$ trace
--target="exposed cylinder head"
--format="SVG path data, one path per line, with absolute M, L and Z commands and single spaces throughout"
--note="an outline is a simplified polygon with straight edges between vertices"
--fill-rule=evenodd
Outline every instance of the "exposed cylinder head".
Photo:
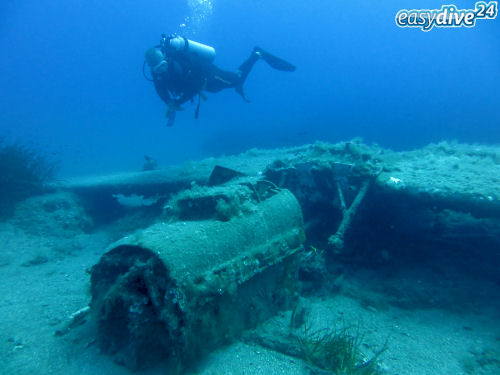
M 136 369 L 148 367 L 158 359 L 189 364 L 203 352 L 215 347 L 245 329 L 252 327 L 293 303 L 296 272 L 295 254 L 300 250 L 305 239 L 301 209 L 295 197 L 288 190 L 262 189 L 257 185 L 234 185 L 183 192 L 173 199 L 172 205 L 177 207 L 177 221 L 156 224 L 114 243 L 91 270 L 92 309 L 97 321 L 101 349 L 129 368 Z

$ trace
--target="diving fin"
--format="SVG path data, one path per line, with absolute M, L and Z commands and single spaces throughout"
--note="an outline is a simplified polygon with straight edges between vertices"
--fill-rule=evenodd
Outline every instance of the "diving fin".
M 292 72 L 296 70 L 296 67 L 292 64 L 288 62 L 265 51 L 259 47 L 255 47 L 254 52 L 268 64 L 273 68 L 279 70 L 284 71 L 288 71 Z
M 236 92 L 240 95 L 245 102 L 250 103 L 250 99 L 248 98 L 243 90 L 243 88 L 241 84 L 235 87 Z

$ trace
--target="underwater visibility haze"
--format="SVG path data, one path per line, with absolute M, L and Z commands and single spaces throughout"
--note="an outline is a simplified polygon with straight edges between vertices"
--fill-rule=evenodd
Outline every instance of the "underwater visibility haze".
M 500 375 L 500 21 L 497 1 L 389 0 L 385 1 L 291 0 L 19 0 L 0 3 L 0 374 L 97 375 L 163 374 L 234 375 Z
M 381 3 L 366 1 L 250 1 L 206 0 L 136 1 L 28 1 L 2 2 L 0 14 L 1 84 L 2 90 L 0 134 L 16 140 L 26 140 L 52 152 L 62 161 L 62 176 L 138 169 L 141 165 L 143 154 L 151 155 L 164 165 L 202 157 L 240 152 L 253 147 L 282 147 L 320 140 L 333 142 L 358 137 L 398 150 L 422 146 L 430 142 L 452 139 L 464 142 L 498 143 L 500 139 L 499 120 L 500 48 L 500 28 L 498 20 L 478 20 L 475 28 L 435 28 L 429 32 L 397 27 L 394 20 L 398 9 L 437 8 L 444 4 L 437 1 L 389 1 Z M 234 72 L 256 45 L 292 62 L 298 69 L 292 74 L 284 74 L 258 62 L 244 86 L 251 103 L 247 104 L 231 90 L 207 95 L 209 100 L 201 104 L 199 120 L 193 119 L 194 106 L 188 104 L 173 128 L 165 128 L 165 107 L 141 73 L 145 49 L 159 43 L 160 34 L 173 32 L 214 47 L 216 51 L 215 65 Z M 472 2 L 458 1 L 457 8 L 471 8 Z

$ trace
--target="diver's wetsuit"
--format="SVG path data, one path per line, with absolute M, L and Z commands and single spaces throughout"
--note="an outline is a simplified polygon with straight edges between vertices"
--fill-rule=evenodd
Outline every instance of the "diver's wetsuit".
M 153 71 L 153 79 L 156 91 L 162 100 L 168 105 L 181 105 L 190 100 L 202 91 L 217 92 L 227 88 L 235 88 L 238 93 L 242 96 L 244 100 L 248 101 L 243 92 L 242 87 L 248 75 L 255 63 L 261 57 L 255 48 L 249 58 L 239 67 L 238 73 L 222 70 L 212 63 L 197 63 L 190 60 L 186 55 L 179 53 L 165 57 L 169 67 L 164 71 L 158 74 Z

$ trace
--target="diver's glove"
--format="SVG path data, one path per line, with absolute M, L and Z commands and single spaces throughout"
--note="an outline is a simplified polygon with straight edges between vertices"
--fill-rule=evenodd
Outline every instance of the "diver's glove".
M 165 124 L 169 127 L 173 126 L 175 122 L 176 114 L 177 112 L 174 110 L 168 109 L 166 113 L 167 123 Z
M 172 102 L 167 105 L 166 117 L 167 119 L 167 126 L 173 126 L 175 121 L 176 113 L 178 111 L 180 111 L 185 110 L 178 103 Z

